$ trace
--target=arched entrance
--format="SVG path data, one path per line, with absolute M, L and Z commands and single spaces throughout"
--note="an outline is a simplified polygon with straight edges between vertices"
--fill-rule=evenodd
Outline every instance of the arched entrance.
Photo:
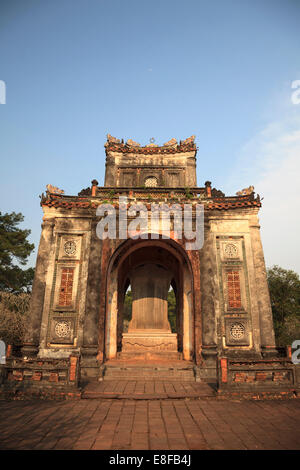
M 176 358 L 181 357 L 185 360 L 192 360 L 194 356 L 194 319 L 193 280 L 192 269 L 188 258 L 182 247 L 173 240 L 128 240 L 119 246 L 111 258 L 107 274 L 106 304 L 105 347 L 105 359 L 131 356 Z M 132 317 L 129 323 L 127 332 L 123 332 L 124 297 L 130 284 L 132 295 Z M 171 286 L 176 296 L 176 332 L 172 332 L 170 323 L 168 319 L 168 294 Z

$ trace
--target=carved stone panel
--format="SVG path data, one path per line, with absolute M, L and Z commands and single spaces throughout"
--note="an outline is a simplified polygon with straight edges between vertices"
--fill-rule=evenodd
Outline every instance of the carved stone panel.
M 150 187 L 156 187 L 163 186 L 162 171 L 157 169 L 150 168 L 148 169 L 142 169 L 140 173 L 140 184 L 141 186 Z
M 249 341 L 249 328 L 248 321 L 243 318 L 225 318 L 225 326 L 226 346 L 249 346 L 250 342 Z
M 74 318 L 53 317 L 51 321 L 50 334 L 50 339 L 49 337 L 51 343 L 60 344 L 73 344 L 74 340 L 74 336 L 75 322 Z
M 136 181 L 137 176 L 136 171 L 132 170 L 122 170 L 121 168 L 120 173 L 120 186 L 125 187 L 132 187 L 136 186 L 137 182 Z
M 74 263 L 62 263 L 57 265 L 56 276 L 54 291 L 54 301 L 53 306 L 54 310 L 65 310 L 72 311 L 76 309 L 76 299 L 77 297 L 78 283 L 79 265 Z
M 145 179 L 145 186 L 148 187 L 157 187 L 158 185 L 158 181 L 156 177 L 154 176 L 150 176 Z
M 221 260 L 223 261 L 227 261 L 234 260 L 241 261 L 243 257 L 242 254 L 242 248 L 241 239 L 237 239 L 236 238 L 232 239 L 222 240 L 220 243 L 220 248 L 221 248 L 220 252 Z
M 183 173 L 178 171 L 176 172 L 172 171 L 168 171 L 166 177 L 166 186 L 169 187 L 178 187 L 183 186 L 183 182 L 181 180 L 181 173 Z
M 233 266 L 231 267 L 223 267 L 223 273 L 222 277 L 223 281 L 224 303 L 224 313 L 229 312 L 247 312 L 247 300 L 245 286 L 245 281 L 243 269 L 241 266 Z
M 61 235 L 60 240 L 58 258 L 59 260 L 68 259 L 75 260 L 79 260 L 81 257 L 81 251 L 82 237 L 77 235 L 69 234 L 71 235 Z

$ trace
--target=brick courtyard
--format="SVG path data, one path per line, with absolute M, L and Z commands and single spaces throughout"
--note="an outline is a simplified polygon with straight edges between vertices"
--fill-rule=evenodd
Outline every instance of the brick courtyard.
M 300 400 L 282 400 L 250 401 L 204 399 L 160 399 L 148 400 L 112 399 L 108 398 L 100 399 L 95 398 L 69 401 L 0 401 L 1 426 L 0 449 L 69 449 L 144 450 L 148 449 L 159 450 L 232 449 L 300 449 Z

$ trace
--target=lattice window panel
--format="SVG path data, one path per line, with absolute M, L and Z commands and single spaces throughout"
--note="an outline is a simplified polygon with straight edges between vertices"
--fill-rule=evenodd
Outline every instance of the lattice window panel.
M 242 308 L 241 299 L 240 278 L 239 272 L 237 271 L 232 270 L 232 271 L 227 272 L 227 280 L 228 300 L 228 304 L 229 308 L 233 308 L 238 309 Z
M 147 177 L 145 181 L 145 186 L 148 187 L 156 187 L 158 186 L 158 182 L 157 178 L 153 176 L 154 177 L 150 176 L 152 177 Z
M 64 268 L 62 269 L 61 280 L 61 284 L 59 294 L 59 306 L 70 306 L 72 303 L 72 294 L 74 278 L 74 268 Z

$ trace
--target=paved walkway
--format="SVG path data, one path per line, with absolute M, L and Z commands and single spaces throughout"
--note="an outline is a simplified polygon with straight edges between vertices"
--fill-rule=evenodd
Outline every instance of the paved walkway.
M 300 400 L 244 401 L 223 401 L 198 399 L 164 400 L 87 399 L 75 401 L 14 401 L 8 402 L 0 401 L 1 430 L 0 441 L 0 449 L 118 449 L 188 450 L 199 449 L 300 449 Z

